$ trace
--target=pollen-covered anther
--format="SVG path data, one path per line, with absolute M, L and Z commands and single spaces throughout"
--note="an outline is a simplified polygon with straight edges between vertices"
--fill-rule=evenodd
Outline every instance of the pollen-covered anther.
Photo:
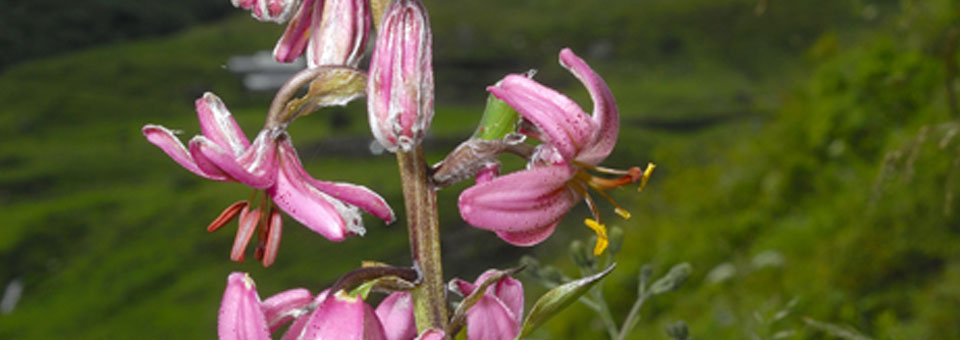
M 591 229 L 596 233 L 597 237 L 596 244 L 594 250 L 594 256 L 599 256 L 602 254 L 609 244 L 606 226 L 590 218 L 584 220 L 585 225 Z
M 206 230 L 209 232 L 212 232 L 218 230 L 238 216 L 244 208 L 245 209 L 249 204 L 249 201 L 239 201 L 234 203 L 229 206 L 213 221 L 209 224 Z

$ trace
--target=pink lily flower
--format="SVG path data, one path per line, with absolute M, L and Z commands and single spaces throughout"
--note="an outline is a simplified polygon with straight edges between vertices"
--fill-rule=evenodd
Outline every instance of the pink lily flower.
M 519 334 L 522 323 L 524 303 L 523 287 L 521 282 L 509 276 L 505 276 L 500 280 L 488 287 L 479 301 L 467 310 L 467 340 L 512 340 Z M 496 274 L 498 270 L 488 270 L 480 276 L 472 283 L 457 279 L 451 281 L 450 287 L 462 296 L 469 296 L 490 276 Z
M 202 177 L 218 181 L 243 183 L 256 189 L 250 200 L 237 202 L 227 208 L 208 227 L 208 231 L 215 231 L 239 215 L 240 225 L 231 254 L 232 261 L 243 261 L 244 250 L 255 232 L 260 240 L 255 255 L 266 267 L 273 263 L 278 249 L 282 227 L 282 220 L 277 207 L 305 226 L 333 241 L 341 241 L 348 235 L 365 233 L 359 211 L 363 210 L 390 223 L 396 218 L 384 199 L 367 188 L 351 184 L 320 181 L 313 178 L 303 169 L 288 134 L 282 130 L 262 130 L 251 145 L 221 100 L 212 93 L 206 93 L 196 104 L 202 134 L 191 138 L 188 148 L 183 145 L 172 130 L 156 125 L 145 125 L 142 130 L 145 137 L 186 169 Z M 261 191 L 263 195 L 258 207 L 253 201 Z
M 464 191 L 459 198 L 460 215 L 471 225 L 496 232 L 499 237 L 514 245 L 527 246 L 539 243 L 552 234 L 562 217 L 581 199 L 585 199 L 596 220 L 587 219 L 585 223 L 598 234 L 598 242 L 594 252 L 599 255 L 606 246 L 606 230 L 593 201 L 587 193 L 587 188 L 592 188 L 616 206 L 616 212 L 625 218 L 629 218 L 629 213 L 614 202 L 604 191 L 646 179 L 653 167 L 648 167 L 646 173 L 636 166 L 626 171 L 610 169 L 596 166 L 610 154 L 616 142 L 619 126 L 618 110 L 611 91 L 602 78 L 568 48 L 560 52 L 560 63 L 582 82 L 587 89 L 594 103 L 592 115 L 586 114 L 573 100 L 523 75 L 511 74 L 487 90 L 516 110 L 524 120 L 520 132 L 541 141 L 530 158 L 526 170 L 491 179 L 490 174 L 485 174 L 476 185 Z M 616 179 L 602 178 L 589 174 L 587 170 L 619 175 Z
M 372 19 L 369 0 L 303 0 L 274 49 L 273 53 L 276 60 L 282 62 L 290 62 L 306 52 L 308 67 L 314 67 L 324 65 L 334 65 L 356 67 L 363 55 L 369 34 Z

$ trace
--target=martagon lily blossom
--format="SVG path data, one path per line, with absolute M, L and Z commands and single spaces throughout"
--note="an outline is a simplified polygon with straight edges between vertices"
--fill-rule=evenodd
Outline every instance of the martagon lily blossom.
M 202 134 L 191 138 L 188 149 L 181 143 L 173 131 L 158 125 L 145 125 L 142 130 L 145 137 L 186 169 L 202 177 L 218 181 L 243 183 L 255 189 L 252 198 L 232 204 L 208 226 L 208 230 L 213 232 L 239 215 L 239 227 L 230 258 L 235 261 L 243 261 L 244 250 L 255 232 L 260 240 L 255 256 L 267 267 L 275 260 L 280 239 L 282 220 L 277 209 L 282 210 L 308 228 L 333 241 L 340 241 L 353 234 L 361 235 L 365 232 L 359 210 L 363 210 L 389 223 L 395 220 L 394 213 L 381 196 L 366 188 L 354 184 L 319 181 L 313 178 L 305 171 L 287 133 L 280 128 L 262 129 L 251 145 L 219 97 L 207 92 L 196 104 Z M 259 195 L 259 205 L 254 203 Z
M 491 179 L 487 175 L 478 177 L 478 183 L 461 193 L 459 200 L 460 212 L 465 221 L 476 227 L 493 231 L 504 240 L 514 245 L 525 246 L 537 244 L 550 236 L 563 216 L 581 199 L 585 200 L 594 217 L 584 223 L 597 233 L 598 239 L 594 252 L 598 256 L 607 246 L 606 230 L 595 203 L 587 192 L 590 187 L 614 205 L 618 214 L 627 219 L 631 216 L 604 191 L 640 181 L 641 190 L 653 168 L 652 164 L 644 170 L 636 166 L 628 170 L 615 170 L 598 166 L 611 152 L 617 140 L 619 125 L 619 113 L 611 91 L 599 75 L 569 49 L 560 51 L 560 63 L 584 84 L 594 104 L 592 115 L 586 114 L 573 100 L 523 75 L 517 74 L 509 75 L 487 90 L 516 110 L 523 119 L 520 132 L 541 141 L 528 160 L 527 169 Z M 613 180 L 592 175 L 589 171 L 621 176 Z

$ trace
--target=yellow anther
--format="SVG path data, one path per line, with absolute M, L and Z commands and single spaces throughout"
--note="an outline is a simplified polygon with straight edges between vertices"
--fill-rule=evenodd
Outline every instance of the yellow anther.
M 644 189 L 648 182 L 650 177 L 651 177 L 653 171 L 656 167 L 656 165 L 652 163 L 648 163 L 648 164 L 640 180 L 640 184 L 638 187 L 638 192 L 640 192 Z
M 597 241 L 594 250 L 594 256 L 600 256 L 608 246 L 609 242 L 605 225 L 601 224 L 594 220 L 589 218 L 584 220 L 585 225 L 594 231 L 597 235 Z
M 622 208 L 619 207 L 615 209 L 615 213 L 616 213 L 620 216 L 625 219 L 630 219 L 632 215 L 631 216 L 630 212 Z

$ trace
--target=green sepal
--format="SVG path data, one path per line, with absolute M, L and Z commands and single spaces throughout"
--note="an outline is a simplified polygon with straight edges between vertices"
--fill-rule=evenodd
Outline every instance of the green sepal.
M 511 107 L 503 101 L 499 100 L 491 94 L 488 97 L 484 111 L 477 129 L 472 137 L 485 140 L 498 140 L 503 138 L 510 133 L 515 132 L 517 122 L 519 118 L 519 114 Z
M 378 280 L 371 280 L 365 282 L 349 292 L 349 296 L 354 298 L 359 297 L 363 300 L 366 300 L 373 288 L 378 284 Z
M 552 289 L 543 295 L 535 304 L 532 308 L 524 321 L 520 332 L 515 339 L 521 339 L 531 333 L 538 327 L 544 323 L 553 316 L 575 301 L 581 296 L 586 293 L 598 282 L 611 272 L 617 264 L 613 264 L 600 273 L 574 281 L 569 282 Z

